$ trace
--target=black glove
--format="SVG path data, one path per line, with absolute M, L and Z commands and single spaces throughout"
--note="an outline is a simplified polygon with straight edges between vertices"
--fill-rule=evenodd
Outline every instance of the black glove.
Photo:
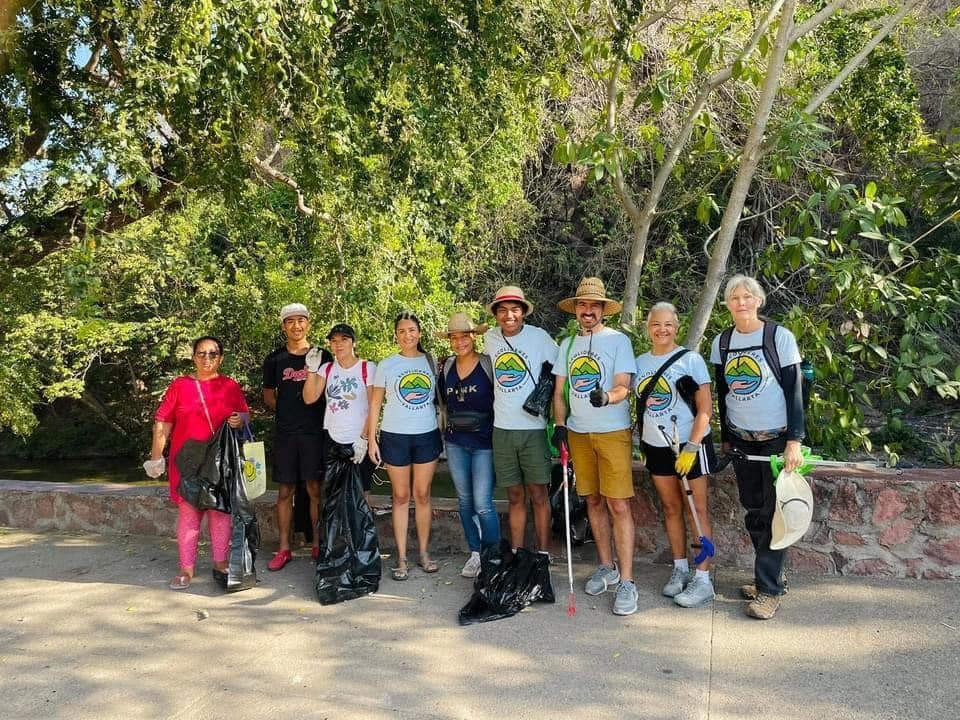
M 567 428 L 564 426 L 557 425 L 554 429 L 552 440 L 554 447 L 559 451 L 565 444 L 569 449 Z
M 589 394 L 589 400 L 592 406 L 597 407 L 603 407 L 609 404 L 609 397 L 608 393 L 599 387 L 595 387 Z

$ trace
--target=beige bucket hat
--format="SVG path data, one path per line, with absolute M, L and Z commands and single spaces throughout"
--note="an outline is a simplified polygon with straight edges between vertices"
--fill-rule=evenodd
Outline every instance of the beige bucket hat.
M 603 316 L 607 317 L 619 313 L 623 304 L 607 297 L 604 283 L 598 277 L 586 277 L 581 280 L 574 296 L 563 300 L 557 304 L 560 309 L 570 314 L 575 314 L 575 307 L 578 300 L 598 301 L 604 303 Z
M 448 321 L 446 330 L 436 332 L 435 336 L 439 338 L 445 338 L 449 339 L 450 334 L 455 333 L 471 333 L 476 335 L 483 334 L 487 330 L 489 326 L 485 324 L 475 324 L 466 313 L 460 312 L 456 312 L 451 315 Z
M 776 504 L 772 524 L 772 536 L 770 548 L 776 550 L 784 549 L 801 539 L 811 523 L 813 511 L 813 495 L 809 484 L 803 476 L 794 471 L 781 471 L 776 482 Z
M 485 306 L 491 314 L 495 314 L 494 307 L 501 302 L 515 302 L 525 306 L 525 315 L 529 315 L 533 310 L 535 306 L 525 298 L 523 290 L 516 286 L 507 285 L 500 288 L 497 292 L 492 302 Z

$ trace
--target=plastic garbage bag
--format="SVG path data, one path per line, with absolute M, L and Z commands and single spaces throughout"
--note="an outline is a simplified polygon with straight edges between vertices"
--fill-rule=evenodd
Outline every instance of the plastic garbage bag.
M 229 492 L 227 478 L 231 471 L 229 452 L 224 455 L 224 444 L 229 442 L 228 436 L 232 435 L 229 427 L 225 422 L 209 441 L 187 440 L 176 455 L 175 462 L 180 473 L 180 478 L 177 490 L 181 497 L 191 506 L 200 510 L 217 510 L 223 512 L 230 512 Z
M 576 491 L 576 479 L 571 465 L 568 470 L 570 483 L 568 491 L 570 514 L 570 529 L 572 545 L 579 546 L 592 539 L 587 511 L 586 500 Z M 551 526 L 552 532 L 561 537 L 565 538 L 565 514 L 563 484 L 563 470 L 561 465 L 557 464 L 552 467 L 549 495 L 551 508 Z
M 535 386 L 523 404 L 523 410 L 534 416 L 548 417 L 554 391 L 555 381 L 552 364 L 544 362 L 541 367 L 540 374 Z
M 225 422 L 211 440 L 205 442 L 188 440 L 177 454 L 176 462 L 181 474 L 178 492 L 190 504 L 200 510 L 213 510 L 230 513 L 232 518 L 228 573 L 214 573 L 218 581 L 229 593 L 250 588 L 256 584 L 255 559 L 260 546 L 260 531 L 254 508 L 246 493 L 246 486 L 242 473 L 243 460 L 236 435 Z
M 373 515 L 363 494 L 358 465 L 353 463 L 353 451 L 350 445 L 336 445 L 333 449 L 328 465 L 326 479 L 326 497 L 318 530 L 322 549 L 316 565 L 316 590 L 319 603 L 327 605 L 357 598 L 378 591 L 382 570 L 378 538 Z
M 459 624 L 464 625 L 511 617 L 532 603 L 537 601 L 549 603 L 556 602 L 550 575 L 548 555 L 520 548 L 514 553 L 508 540 L 503 539 L 500 544 L 488 547 L 481 553 L 481 570 L 474 584 L 474 592 L 470 600 L 459 612 Z

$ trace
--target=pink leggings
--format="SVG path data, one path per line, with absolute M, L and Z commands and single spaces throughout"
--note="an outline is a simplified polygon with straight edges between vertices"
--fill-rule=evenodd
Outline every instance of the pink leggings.
M 185 569 L 191 569 L 195 566 L 202 517 L 206 515 L 211 541 L 211 553 L 213 562 L 225 562 L 228 557 L 232 523 L 230 514 L 210 510 L 204 511 L 198 510 L 182 500 L 178 505 L 179 510 L 177 532 L 180 566 Z

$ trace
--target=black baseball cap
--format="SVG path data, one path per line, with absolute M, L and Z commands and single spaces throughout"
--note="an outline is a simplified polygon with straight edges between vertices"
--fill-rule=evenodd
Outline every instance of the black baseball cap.
M 346 324 L 341 323 L 333 326 L 326 336 L 329 341 L 335 335 L 341 335 L 350 339 L 356 342 L 356 337 L 354 329 L 350 326 Z

